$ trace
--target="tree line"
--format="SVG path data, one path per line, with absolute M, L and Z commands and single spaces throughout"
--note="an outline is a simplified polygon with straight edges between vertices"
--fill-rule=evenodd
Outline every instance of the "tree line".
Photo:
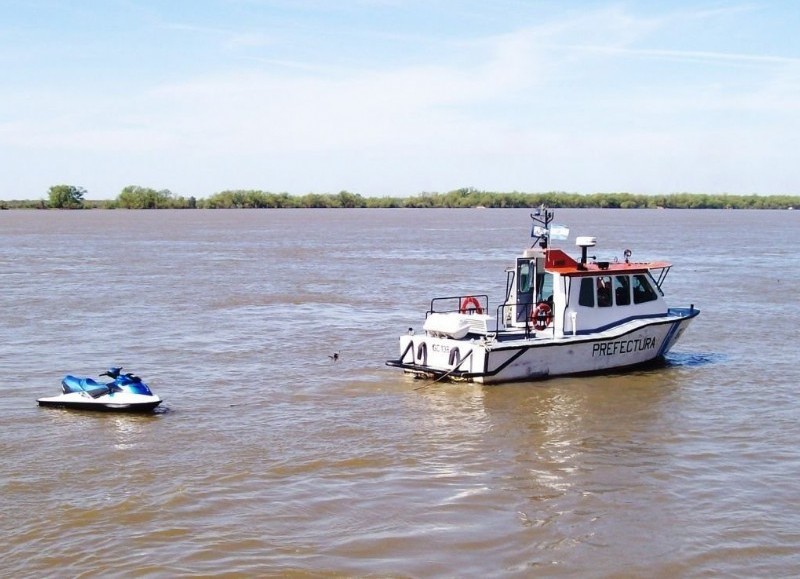
M 0 201 L 0 209 L 158 209 L 311 208 L 530 208 L 542 205 L 567 208 L 658 208 L 691 209 L 786 209 L 800 207 L 800 196 L 782 195 L 744 195 L 677 193 L 662 195 L 622 193 L 602 193 L 584 194 L 561 192 L 532 193 L 516 192 L 489 192 L 466 187 L 445 193 L 423 193 L 408 197 L 364 197 L 359 194 L 344 191 L 334 194 L 309 193 L 304 195 L 293 195 L 256 190 L 226 190 L 201 198 L 179 196 L 166 189 L 159 190 L 137 186 L 126 186 L 114 200 L 87 200 L 85 188 L 70 185 L 56 185 L 49 188 L 46 200 Z

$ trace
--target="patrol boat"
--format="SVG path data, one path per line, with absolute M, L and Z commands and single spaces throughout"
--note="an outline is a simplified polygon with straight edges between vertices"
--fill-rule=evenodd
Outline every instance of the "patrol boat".
M 516 258 L 516 263 L 507 270 L 505 300 L 493 310 L 487 295 L 464 295 L 433 298 L 421 332 L 410 331 L 400 337 L 399 358 L 386 361 L 388 365 L 425 378 L 469 381 L 486 384 L 543 379 L 558 376 L 616 371 L 654 363 L 663 359 L 700 311 L 694 307 L 667 307 L 661 287 L 672 265 L 666 261 L 633 262 L 630 250 L 625 249 L 622 260 L 599 261 L 587 253 L 597 244 L 596 237 L 577 237 L 576 244 L 581 254 L 578 262 L 562 250 L 551 246 L 551 240 L 567 238 L 569 231 L 565 226 L 553 224 L 553 211 L 543 207 L 531 214 L 533 245 Z

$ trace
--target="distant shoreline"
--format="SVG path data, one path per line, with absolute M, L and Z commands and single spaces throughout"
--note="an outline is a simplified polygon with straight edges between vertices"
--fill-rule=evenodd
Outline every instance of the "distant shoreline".
M 651 195 L 624 193 L 606 193 L 580 194 L 560 192 L 536 193 L 502 193 L 482 191 L 470 188 L 460 189 L 446 193 L 425 193 L 409 197 L 366 197 L 345 191 L 335 194 L 309 194 L 297 196 L 254 190 L 225 191 L 203 198 L 175 196 L 167 190 L 158 191 L 139 187 L 128 187 L 115 200 L 74 200 L 67 206 L 54 204 L 45 199 L 0 201 L 0 209 L 231 209 L 402 208 L 534 208 L 543 205 L 556 208 L 675 209 L 775 209 L 792 210 L 796 207 L 800 208 L 800 196 L 784 195 L 743 195 L 679 193 L 664 195 Z

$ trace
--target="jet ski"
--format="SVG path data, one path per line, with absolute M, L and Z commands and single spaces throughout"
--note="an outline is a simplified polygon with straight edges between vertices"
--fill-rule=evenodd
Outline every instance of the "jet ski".
M 162 401 L 139 377 L 129 373 L 122 373 L 122 367 L 114 367 L 99 375 L 111 378 L 110 382 L 102 383 L 88 377 L 79 377 L 67 374 L 62 381 L 62 395 L 41 398 L 37 399 L 39 406 L 47 406 L 89 410 L 133 412 L 146 412 L 155 409 Z

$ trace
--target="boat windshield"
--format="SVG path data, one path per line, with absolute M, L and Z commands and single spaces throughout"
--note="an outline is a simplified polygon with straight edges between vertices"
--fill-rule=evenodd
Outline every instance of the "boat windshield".
M 552 303 L 553 297 L 553 274 L 548 272 L 543 272 L 537 275 L 537 290 L 536 299 L 537 303 L 543 301 Z

